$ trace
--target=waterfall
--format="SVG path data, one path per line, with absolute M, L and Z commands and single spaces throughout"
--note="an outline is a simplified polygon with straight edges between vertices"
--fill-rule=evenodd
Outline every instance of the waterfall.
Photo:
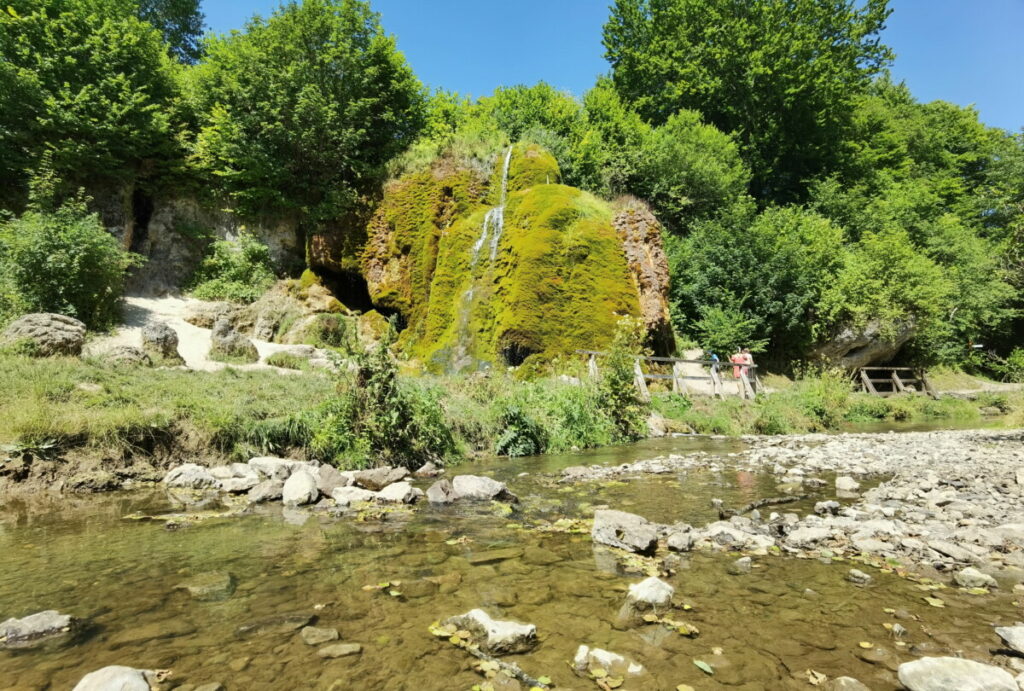
M 500 196 L 498 206 L 491 208 L 485 215 L 480 235 L 473 246 L 471 265 L 474 269 L 478 262 L 480 252 L 490 234 L 491 239 L 489 256 L 491 261 L 495 259 L 499 242 L 504 228 L 504 215 L 508 186 L 508 176 L 512 154 L 512 146 L 507 149 L 503 165 Z

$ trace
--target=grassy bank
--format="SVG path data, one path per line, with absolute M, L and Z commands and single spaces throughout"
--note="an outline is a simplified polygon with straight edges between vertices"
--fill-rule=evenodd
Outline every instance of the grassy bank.
M 630 432 L 623 432 L 621 412 L 596 383 L 545 379 L 521 382 L 505 373 L 441 378 L 402 376 L 384 360 L 366 361 L 338 376 L 312 371 L 285 375 L 273 370 L 202 372 L 173 369 L 119 369 L 77 359 L 36 359 L 10 354 L 0 356 L 0 445 L 57 456 L 84 449 L 126 458 L 131 456 L 181 458 L 196 456 L 241 460 L 257 454 L 299 454 L 331 461 L 344 468 L 385 462 L 415 465 L 426 460 L 451 463 L 475 454 L 523 455 L 561 452 L 630 441 Z M 953 420 L 967 422 L 982 419 L 981 408 L 996 409 L 1024 423 L 1024 397 L 1020 394 L 981 394 L 973 401 L 907 396 L 882 399 L 852 392 L 845 378 L 827 375 L 794 382 L 770 396 L 751 401 L 656 395 L 651 407 L 667 419 L 671 430 L 707 434 L 779 434 L 837 430 L 852 422 Z

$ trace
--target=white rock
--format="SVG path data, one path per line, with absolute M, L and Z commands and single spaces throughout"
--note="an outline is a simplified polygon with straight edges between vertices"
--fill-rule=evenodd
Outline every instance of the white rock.
M 856 492 L 860 487 L 860 483 L 848 476 L 841 476 L 836 478 L 835 485 L 836 490 L 843 492 Z
M 574 657 L 574 667 L 578 672 L 584 673 L 599 668 L 605 670 L 611 676 L 636 676 L 643 673 L 643 667 L 615 653 L 598 648 L 592 649 L 585 645 L 580 645 Z
M 301 469 L 292 473 L 285 482 L 282 492 L 282 500 L 285 505 L 290 507 L 299 506 L 316 502 L 319 496 L 319 491 L 316 478 L 307 469 Z
M 468 475 L 457 475 L 452 480 L 452 485 L 455 495 L 459 499 L 483 500 L 515 498 L 509 491 L 505 484 L 488 477 Z
M 492 655 L 499 655 L 526 652 L 536 645 L 536 627 L 531 624 L 522 624 L 511 621 L 494 620 L 487 613 L 480 609 L 473 609 L 465 614 L 450 618 L 444 623 L 454 625 L 471 633 L 474 641 L 480 645 L 481 650 Z
M 414 503 L 418 497 L 422 495 L 422 491 L 415 488 L 408 482 L 403 481 L 390 484 L 378 492 L 376 498 L 378 501 L 395 503 Z
M 248 465 L 263 476 L 269 479 L 273 479 L 286 480 L 292 473 L 296 466 L 300 465 L 299 461 L 274 457 L 257 457 L 249 460 Z
M 898 669 L 898 680 L 911 691 L 1019 691 L 1014 679 L 1006 670 L 967 659 L 948 657 L 929 657 L 901 664 Z
M 630 585 L 627 598 L 630 602 L 641 603 L 656 607 L 669 607 L 675 592 L 674 587 L 656 577 L 650 577 L 640 582 Z
M 168 487 L 194 489 L 216 489 L 220 487 L 220 481 L 205 467 L 190 463 L 186 463 L 171 469 L 165 476 L 163 481 Z
M 88 674 L 80 680 L 78 684 L 74 687 L 73 691 L 150 691 L 150 685 L 145 671 L 123 666 L 108 666 Z
M 372 501 L 377 497 L 377 493 L 369 490 L 354 486 L 345 486 L 336 488 L 331 495 L 338 505 L 344 507 L 348 507 L 355 503 Z
M 999 635 L 1008 646 L 1019 653 L 1024 653 L 1024 624 L 1010 627 L 999 627 L 995 628 L 995 632 Z
M 981 587 L 990 588 L 994 588 L 998 586 L 997 581 L 991 576 L 980 571 L 973 567 L 966 567 L 956 574 L 954 577 L 955 582 L 962 587 L 969 588 L 976 588 Z

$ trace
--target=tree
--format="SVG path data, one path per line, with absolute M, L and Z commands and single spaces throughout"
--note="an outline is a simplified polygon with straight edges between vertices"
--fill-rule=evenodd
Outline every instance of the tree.
M 187 92 L 201 125 L 194 156 L 199 167 L 217 180 L 243 213 L 293 214 L 312 224 L 334 220 L 356 211 L 375 192 L 385 173 L 385 164 L 414 140 L 423 123 L 425 92 L 395 45 L 395 39 L 383 33 L 376 14 L 360 0 L 308 0 L 283 4 L 269 19 L 253 18 L 242 32 L 208 40 L 205 60 L 195 68 L 187 82 Z
M 722 131 L 735 134 L 753 171 L 751 192 L 760 199 L 787 201 L 804 197 L 804 181 L 827 171 L 837 158 L 836 147 L 853 111 L 852 101 L 892 59 L 892 52 L 877 38 L 888 15 L 887 0 L 683 0 L 616 0 L 604 29 L 603 41 L 616 90 L 650 122 L 659 125 L 681 109 L 694 109 Z
M 47 152 L 55 172 L 73 190 L 85 184 L 90 190 L 123 185 L 144 176 L 152 178 L 176 166 L 182 160 L 173 117 L 176 92 L 174 65 L 159 34 L 151 25 L 122 11 L 116 3 L 84 0 L 14 0 L 0 16 L 0 94 L 4 99 L 0 112 L 0 150 L 4 155 L 2 187 L 12 191 L 10 206 L 24 204 L 28 178 Z
M 205 20 L 200 8 L 200 0 L 127 0 L 137 6 L 138 17 L 156 27 L 161 33 L 172 52 L 182 63 L 194 64 L 202 54 L 201 41 Z

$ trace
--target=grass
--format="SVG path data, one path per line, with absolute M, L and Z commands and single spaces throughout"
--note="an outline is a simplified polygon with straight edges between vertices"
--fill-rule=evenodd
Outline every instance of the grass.
M 287 369 L 303 371 L 309 369 L 309 359 L 286 352 L 277 352 L 267 357 L 266 364 L 272 366 Z

